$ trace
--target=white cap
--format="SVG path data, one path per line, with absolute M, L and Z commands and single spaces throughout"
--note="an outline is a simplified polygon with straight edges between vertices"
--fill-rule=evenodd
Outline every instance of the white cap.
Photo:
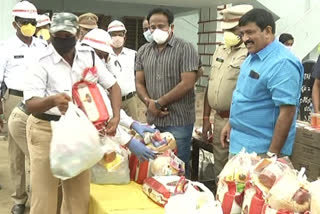
M 48 24 L 51 24 L 51 21 L 49 16 L 45 14 L 41 14 L 43 15 L 38 15 L 37 20 L 36 18 L 37 23 L 36 27 L 39 27 L 44 26 Z
M 30 19 L 37 19 L 37 15 L 38 16 L 36 7 L 31 3 L 27 1 L 20 1 L 22 2 L 18 2 L 14 7 L 12 11 L 12 15 L 15 17 L 18 17 Z
M 110 37 L 109 33 L 104 30 L 96 28 L 88 32 L 84 37 L 81 43 L 84 44 L 85 44 L 95 49 L 97 49 L 104 52 L 110 53 L 112 50 L 111 46 L 110 45 L 112 42 L 111 35 Z
M 124 24 L 121 21 L 115 20 L 111 22 L 108 26 L 108 32 L 121 31 L 125 31 L 126 34 L 127 31 Z

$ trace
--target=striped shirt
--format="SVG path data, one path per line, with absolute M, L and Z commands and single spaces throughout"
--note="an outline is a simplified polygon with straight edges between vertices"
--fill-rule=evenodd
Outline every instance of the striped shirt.
M 136 71 L 144 71 L 146 88 L 150 98 L 156 100 L 170 91 L 181 81 L 181 74 L 184 72 L 197 72 L 199 64 L 199 60 L 198 55 L 192 44 L 173 36 L 169 41 L 164 49 L 160 53 L 155 42 L 150 43 L 143 46 L 139 49 L 137 54 L 135 68 Z M 168 126 L 183 126 L 193 124 L 195 121 L 195 95 L 194 90 L 190 90 L 183 98 L 166 106 L 170 114 L 162 118 L 156 117 L 148 113 L 147 116 L 147 120 L 149 124 L 154 124 L 161 127 Z

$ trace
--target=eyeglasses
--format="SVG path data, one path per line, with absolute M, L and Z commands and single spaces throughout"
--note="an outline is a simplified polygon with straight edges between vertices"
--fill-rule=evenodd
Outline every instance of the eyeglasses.
M 32 19 L 20 19 L 16 21 L 18 22 L 18 23 L 22 25 L 26 25 L 30 24 L 34 26 L 36 26 L 37 23 L 36 20 Z

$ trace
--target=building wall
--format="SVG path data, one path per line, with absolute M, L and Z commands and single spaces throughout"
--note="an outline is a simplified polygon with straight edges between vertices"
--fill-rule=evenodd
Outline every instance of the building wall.
M 13 19 L 11 12 L 14 5 L 19 1 L 15 0 L 3 0 L 1 1 L 0 2 L 0 24 L 1 28 L 0 35 L 0 41 L 6 40 L 7 39 L 11 36 L 14 35 L 15 31 L 12 25 Z

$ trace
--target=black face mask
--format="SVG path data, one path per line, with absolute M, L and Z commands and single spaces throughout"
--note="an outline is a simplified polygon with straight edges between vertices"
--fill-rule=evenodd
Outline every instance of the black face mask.
M 52 37 L 52 41 L 51 39 L 52 44 L 56 50 L 60 55 L 64 54 L 68 52 L 73 48 L 75 47 L 77 41 L 75 37 L 62 38 L 56 37 Z

